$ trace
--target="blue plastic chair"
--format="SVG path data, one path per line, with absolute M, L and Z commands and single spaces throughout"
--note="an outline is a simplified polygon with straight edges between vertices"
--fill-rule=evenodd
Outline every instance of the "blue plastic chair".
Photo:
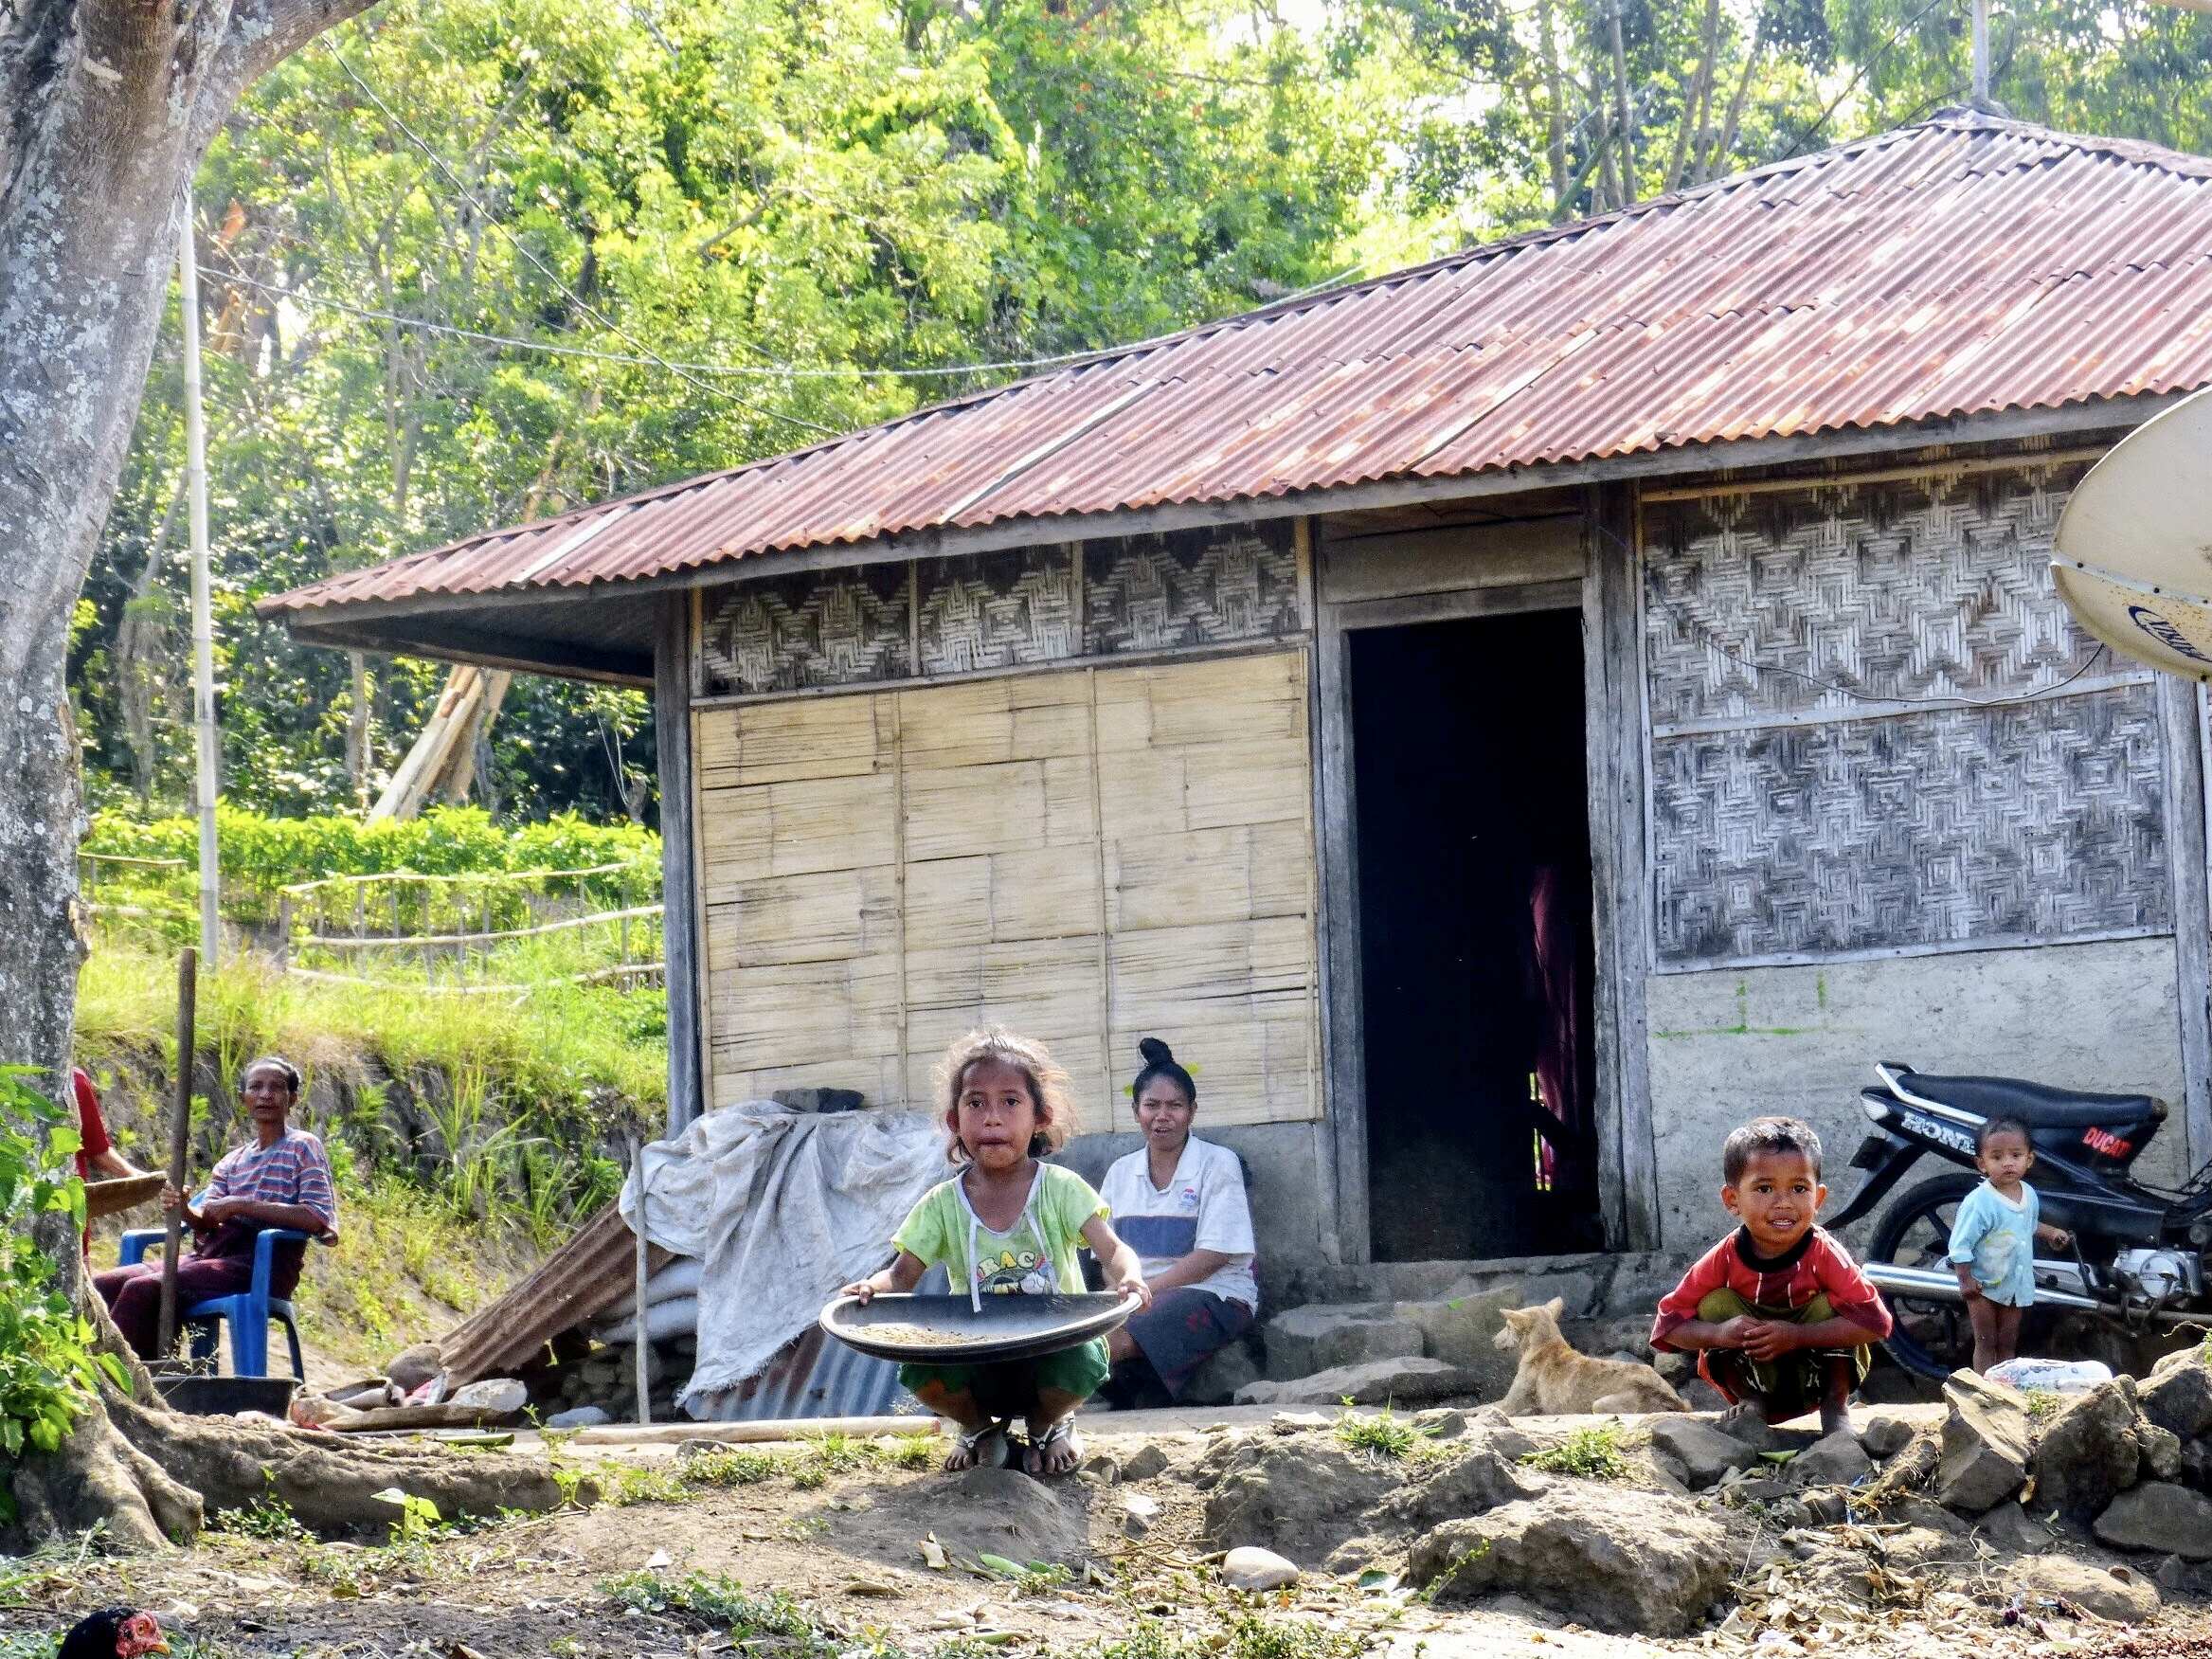
M 180 1318 L 194 1330 L 191 1350 L 194 1359 L 206 1359 L 216 1351 L 219 1322 L 227 1321 L 230 1325 L 233 1375 L 243 1377 L 268 1376 L 268 1326 L 272 1318 L 284 1325 L 294 1376 L 304 1382 L 303 1355 L 291 1302 L 270 1296 L 273 1247 L 278 1240 L 308 1241 L 309 1235 L 294 1229 L 264 1229 L 256 1236 L 252 1282 L 246 1291 L 203 1301 L 184 1310 Z M 122 1267 L 139 1264 L 150 1245 L 166 1240 L 166 1228 L 127 1231 L 121 1237 L 119 1263 Z

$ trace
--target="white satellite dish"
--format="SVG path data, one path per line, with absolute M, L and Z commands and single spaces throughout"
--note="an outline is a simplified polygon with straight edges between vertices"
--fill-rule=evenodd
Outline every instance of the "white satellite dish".
M 2057 527 L 2053 568 L 2057 590 L 2084 628 L 2113 650 L 2162 670 L 2203 679 L 2212 677 L 2212 390 L 2199 392 L 2146 423 L 2097 461 L 2076 487 Z

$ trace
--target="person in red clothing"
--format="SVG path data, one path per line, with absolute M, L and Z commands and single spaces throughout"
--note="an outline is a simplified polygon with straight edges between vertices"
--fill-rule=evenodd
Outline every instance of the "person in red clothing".
M 88 1073 L 80 1067 L 71 1071 L 71 1087 L 78 1116 L 81 1143 L 75 1159 L 79 1180 L 89 1181 L 97 1174 L 117 1180 L 144 1174 L 115 1149 L 105 1125 L 97 1091 Z M 89 1225 L 83 1232 L 83 1249 L 89 1256 Z
M 1783 1423 L 1818 1407 L 1824 1434 L 1848 1426 L 1848 1398 L 1869 1369 L 1871 1345 L 1890 1334 L 1893 1321 L 1877 1289 L 1840 1243 L 1814 1223 L 1825 1197 L 1819 1135 L 1801 1120 L 1764 1116 L 1733 1131 L 1724 1142 L 1722 1204 L 1741 1225 L 1693 1265 L 1679 1285 L 1660 1302 L 1650 1343 L 1653 1348 L 1698 1352 L 1699 1373 L 1734 1403 L 1726 1422 L 1755 1413 L 1769 1424 Z

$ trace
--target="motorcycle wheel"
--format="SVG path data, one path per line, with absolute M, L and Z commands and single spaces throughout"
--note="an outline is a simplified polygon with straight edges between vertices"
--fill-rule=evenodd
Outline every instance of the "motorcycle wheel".
M 1935 1177 L 1912 1187 L 1887 1208 L 1877 1226 L 1868 1252 L 1868 1260 L 1951 1273 L 1948 1256 L 1950 1235 L 1959 1204 L 1980 1182 L 1979 1175 L 1960 1173 Z M 1897 1364 L 1917 1375 L 1940 1380 L 1973 1361 L 1973 1338 L 1970 1321 L 1964 1304 L 1883 1292 L 1895 1321 L 1885 1346 Z

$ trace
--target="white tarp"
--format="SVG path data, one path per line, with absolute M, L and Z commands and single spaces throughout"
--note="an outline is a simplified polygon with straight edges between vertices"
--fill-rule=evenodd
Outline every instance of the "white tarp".
M 694 1121 L 678 1139 L 646 1146 L 639 1163 L 647 1184 L 646 1227 L 652 1242 L 702 1262 L 695 1369 L 680 1399 L 687 1409 L 750 1378 L 813 1321 L 839 1286 L 876 1270 L 889 1258 L 890 1235 L 929 1187 L 948 1175 L 941 1125 L 928 1113 L 871 1110 L 823 1114 L 794 1112 L 765 1101 L 723 1108 Z M 625 1220 L 636 1217 L 636 1174 L 620 1199 Z

